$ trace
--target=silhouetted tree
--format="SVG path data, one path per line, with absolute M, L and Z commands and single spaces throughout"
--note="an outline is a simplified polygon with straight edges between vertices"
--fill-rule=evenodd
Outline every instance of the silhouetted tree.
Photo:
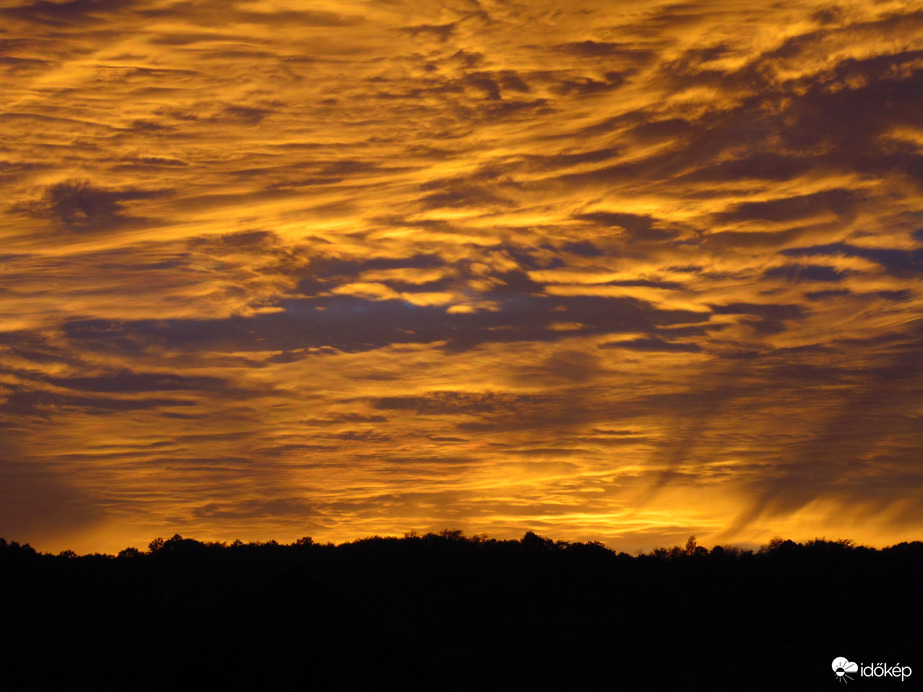
M 852 541 L 817 539 L 803 544 L 777 539 L 757 552 L 721 545 L 708 551 L 691 536 L 685 545 L 638 555 L 616 554 L 600 543 L 556 542 L 529 531 L 519 540 L 500 540 L 450 530 L 400 538 L 373 537 L 336 546 L 302 538 L 288 545 L 271 542 L 204 543 L 178 535 L 150 542 L 148 553 L 128 547 L 117 555 L 46 555 L 0 538 L 0 614 L 0 689 L 293 689 L 367 689 L 636 690 L 707 689 L 778 689 L 780 681 L 766 661 L 783 670 L 790 686 L 807 689 L 830 683 L 829 660 L 845 647 L 849 656 L 875 655 L 910 661 L 922 643 L 917 624 L 923 614 L 916 583 L 923 570 L 923 542 L 903 543 L 880 551 L 855 545 Z

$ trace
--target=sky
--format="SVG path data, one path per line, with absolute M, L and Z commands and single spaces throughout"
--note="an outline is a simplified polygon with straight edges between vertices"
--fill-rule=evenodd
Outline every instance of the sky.
M 921 538 L 923 505 L 923 2 L 475 0 L 200 1 L 142 0 L 0 0 L 0 535 L 44 550 L 113 551 L 176 533 L 201 540 L 341 541 L 448 528 L 512 539 L 529 530 L 561 540 L 597 540 L 626 552 L 682 542 L 754 544 L 772 538 L 847 537 L 874 546 Z

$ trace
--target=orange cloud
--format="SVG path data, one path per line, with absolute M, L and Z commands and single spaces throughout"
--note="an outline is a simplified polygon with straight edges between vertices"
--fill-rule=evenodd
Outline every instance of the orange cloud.
M 906 539 L 919 521 L 920 314 L 923 241 L 921 206 L 923 15 L 908 3 L 685 4 L 570 2 L 315 3 L 310 10 L 282 0 L 221 5 L 115 0 L 89 3 L 21 1 L 4 6 L 0 69 L 4 70 L 0 306 L 0 535 L 45 549 L 115 550 L 175 532 L 205 538 L 346 540 L 363 535 L 454 527 L 506 537 L 534 529 L 564 539 L 602 539 L 623 550 L 681 541 L 690 534 L 722 542 L 846 533 L 877 544 Z

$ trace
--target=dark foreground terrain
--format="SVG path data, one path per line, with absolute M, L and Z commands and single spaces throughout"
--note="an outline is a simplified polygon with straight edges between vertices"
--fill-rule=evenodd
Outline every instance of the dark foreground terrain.
M 777 539 L 757 552 L 718 547 L 710 551 L 693 544 L 634 557 L 615 553 L 598 544 L 557 543 L 529 532 L 521 541 L 500 541 L 448 532 L 401 538 L 372 538 L 338 546 L 313 544 L 308 538 L 292 544 L 212 544 L 179 537 L 153 541 L 147 553 L 129 549 L 117 556 L 42 555 L 26 546 L 0 541 L 0 690 L 173 690 L 376 690 L 396 687 L 400 690 L 762 690 L 838 689 L 830 661 L 841 655 L 854 662 L 909 665 L 914 673 L 907 680 L 854 678 L 855 689 L 915 689 L 923 679 L 923 635 L 920 578 L 923 573 L 923 543 L 905 543 L 881 550 L 853 546 L 847 541 L 813 541 L 803 545 Z

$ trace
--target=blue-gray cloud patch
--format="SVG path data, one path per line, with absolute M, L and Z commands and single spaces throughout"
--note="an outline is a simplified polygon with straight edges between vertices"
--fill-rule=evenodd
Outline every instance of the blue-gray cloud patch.
M 167 192 L 160 190 L 147 190 L 134 188 L 120 189 L 110 189 L 98 187 L 87 181 L 65 181 L 47 187 L 42 198 L 34 202 L 13 207 L 13 211 L 39 218 L 49 218 L 56 222 L 57 230 L 69 233 L 88 233 L 106 231 L 116 228 L 144 223 L 145 219 L 133 217 L 125 213 L 124 203 L 128 201 L 148 199 L 165 196 Z
M 492 295 L 503 299 L 500 310 L 471 313 L 449 313 L 444 307 L 420 306 L 398 300 L 374 301 L 347 295 L 280 301 L 281 312 L 213 320 L 170 319 L 121 322 L 106 320 L 78 320 L 63 324 L 63 333 L 76 344 L 94 344 L 101 349 L 128 349 L 131 353 L 148 344 L 174 349 L 211 350 L 225 352 L 279 350 L 286 351 L 327 346 L 349 352 L 370 350 L 398 343 L 423 343 L 444 342 L 449 351 L 463 351 L 487 343 L 526 341 L 556 342 L 566 335 L 553 327 L 561 321 L 577 322 L 582 326 L 566 336 L 642 331 L 649 332 L 660 326 L 706 322 L 709 314 L 686 310 L 661 310 L 641 300 L 626 297 L 612 298 L 592 296 L 554 297 L 523 294 L 521 282 L 530 280 L 520 271 L 496 288 Z
M 667 341 L 658 337 L 651 337 L 649 338 L 640 338 L 629 340 L 609 342 L 600 345 L 599 348 L 614 349 L 623 349 L 646 352 L 666 352 L 689 353 L 698 353 L 704 350 L 699 344 Z
M 71 0 L 63 2 L 53 2 L 49 0 L 37 0 L 36 2 L 0 9 L 0 15 L 19 20 L 59 27 L 66 27 L 70 25 L 81 25 L 102 22 L 105 15 L 117 12 L 134 4 L 134 0 Z
M 766 270 L 763 274 L 763 278 L 779 278 L 794 282 L 808 281 L 813 282 L 840 282 L 850 274 L 833 266 L 823 265 L 786 264 Z
M 830 244 L 791 248 L 781 251 L 783 255 L 794 257 L 826 256 L 831 257 L 857 257 L 878 264 L 888 273 L 898 277 L 909 277 L 923 272 L 923 248 L 910 250 L 891 248 L 868 248 L 844 242 Z
M 719 213 L 714 216 L 718 221 L 727 222 L 754 221 L 789 222 L 817 215 L 819 211 L 830 210 L 838 216 L 845 217 L 853 215 L 859 198 L 858 193 L 847 189 L 835 189 L 809 194 L 757 202 L 744 202 L 734 206 L 731 210 Z

